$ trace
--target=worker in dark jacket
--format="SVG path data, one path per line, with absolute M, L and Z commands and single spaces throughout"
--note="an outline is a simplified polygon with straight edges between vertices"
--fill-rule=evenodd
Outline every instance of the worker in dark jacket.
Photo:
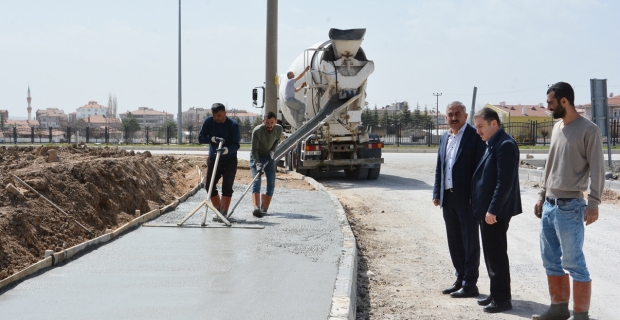
M 487 146 L 486 150 L 472 178 L 472 210 L 474 217 L 480 221 L 482 244 L 486 266 L 490 280 L 490 294 L 488 298 L 477 301 L 479 305 L 484 305 L 484 312 L 495 313 L 512 309 L 509 262 L 507 251 L 507 232 L 512 216 L 522 213 L 518 172 L 519 164 L 519 150 L 514 139 L 501 128 L 498 113 L 489 108 L 485 108 L 475 113 L 474 122 L 478 133 Z
M 240 146 L 240 131 L 238 123 L 226 116 L 225 106 L 220 103 L 215 103 L 211 108 L 212 112 L 212 116 L 206 118 L 202 126 L 199 136 L 199 142 L 203 144 L 209 143 L 210 146 L 207 161 L 207 173 L 205 181 L 205 188 L 208 188 L 214 172 L 214 167 L 216 156 L 216 152 L 221 152 L 217 169 L 215 171 L 215 182 L 211 191 L 211 196 L 210 200 L 214 207 L 219 208 L 221 213 L 226 216 L 230 205 L 233 192 L 233 186 L 237 169 L 237 152 Z M 222 197 L 220 198 L 216 185 L 222 176 Z M 218 138 L 224 139 L 223 147 L 218 150 L 219 142 Z

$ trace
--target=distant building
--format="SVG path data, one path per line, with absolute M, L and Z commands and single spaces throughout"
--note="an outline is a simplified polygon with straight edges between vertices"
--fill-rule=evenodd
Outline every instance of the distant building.
M 551 112 L 546 108 L 545 108 L 543 103 L 535 105 L 508 105 L 504 102 L 500 102 L 499 104 L 493 105 L 488 103 L 484 106 L 496 110 L 502 123 L 528 123 L 532 121 L 544 122 L 545 121 L 553 121 Z
M 139 109 L 134 111 L 130 111 L 131 115 L 136 118 L 141 127 L 141 128 L 150 127 L 152 128 L 161 126 L 165 123 L 169 121 L 174 121 L 174 114 L 170 113 L 153 110 L 152 108 L 140 107 Z M 120 119 L 123 120 L 127 116 L 127 112 L 119 114 Z
M 620 96 L 614 96 L 613 93 L 610 93 L 610 97 L 608 98 L 609 118 L 611 119 L 620 120 Z M 586 104 L 582 106 L 584 107 L 586 116 L 590 119 L 591 119 L 592 110 L 591 105 L 592 104 Z
M 77 112 L 72 112 L 68 114 L 68 121 L 72 123 L 76 122 L 77 120 Z
M 182 112 L 183 122 L 183 126 L 185 127 L 189 125 L 196 126 L 200 127 L 206 118 L 212 115 L 210 108 L 199 108 L 193 107 L 188 110 Z M 257 117 L 261 117 L 261 115 L 256 113 L 250 112 L 246 110 L 241 110 L 232 108 L 234 109 L 227 109 L 226 112 L 227 116 L 231 118 L 237 117 L 242 122 L 248 119 L 252 123 Z
M 402 101 L 404 102 L 396 102 L 381 108 L 377 111 L 392 113 L 397 113 L 401 111 L 402 111 L 405 106 L 409 106 L 407 101 Z
M 199 108 L 193 107 L 188 110 L 182 112 L 183 127 L 186 127 L 190 125 L 196 127 L 201 126 L 205 119 L 209 116 L 211 116 L 211 108 Z
M 5 121 L 9 119 L 9 114 L 8 110 L 0 110 L 0 115 L 3 115 L 3 117 Z
M 32 132 L 33 126 L 36 130 L 40 125 L 38 121 L 34 120 L 7 120 L 5 126 L 5 134 L 4 138 L 7 139 L 7 135 L 12 137 L 14 130 L 16 130 L 18 142 L 29 141 L 24 139 L 30 139 Z
M 89 101 L 88 104 L 78 108 L 77 109 L 76 115 L 76 119 L 82 119 L 86 118 L 90 116 L 102 115 L 109 116 L 109 107 L 98 104 L 96 101 Z
M 250 112 L 246 110 L 232 109 L 228 110 L 227 111 L 227 116 L 230 117 L 238 117 L 241 121 L 245 121 L 245 119 L 249 119 L 250 123 L 252 123 L 257 117 L 261 117 L 261 115 L 259 114 Z
M 39 121 L 40 125 L 46 127 L 51 127 L 55 128 L 60 127 L 61 123 L 68 121 L 68 116 L 64 112 L 64 111 L 57 108 L 49 108 L 45 109 L 40 109 L 36 111 L 36 120 Z
M 447 123 L 446 119 L 446 115 L 440 112 L 438 113 L 436 113 L 436 111 L 432 109 L 430 109 L 429 111 L 428 109 L 428 114 L 431 118 L 433 123 L 437 123 L 440 125 L 446 125 Z
M 96 128 L 113 127 L 117 127 L 121 124 L 121 119 L 117 118 L 110 118 L 105 116 L 99 115 L 94 115 L 96 116 L 91 116 L 85 119 L 84 119 L 87 124 L 88 127 L 92 128 Z

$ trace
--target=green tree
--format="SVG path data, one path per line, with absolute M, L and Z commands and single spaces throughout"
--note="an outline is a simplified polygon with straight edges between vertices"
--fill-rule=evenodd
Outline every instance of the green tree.
M 159 128 L 157 136 L 162 139 L 166 138 L 166 131 L 169 126 L 170 128 L 170 138 L 172 138 L 176 137 L 177 131 L 177 124 L 175 121 L 169 120 L 164 125 Z
M 423 123 L 423 117 L 422 113 L 420 109 L 420 106 L 417 102 L 416 107 L 417 108 L 413 111 L 412 116 L 412 121 L 413 123 L 418 125 L 422 123 Z
M 252 124 L 252 130 L 257 126 L 261 125 L 262 123 L 262 121 L 261 116 L 256 116 Z
M 412 115 L 407 102 L 404 102 L 403 108 L 401 109 L 400 116 L 400 123 L 403 125 L 409 125 L 413 122 Z
M 132 133 L 137 131 L 140 130 L 140 126 L 137 120 L 131 113 L 132 112 L 127 112 L 127 113 L 126 117 L 122 119 L 121 125 L 121 129 L 122 131 L 126 131 Z
M 427 107 L 425 107 L 424 110 L 422 117 L 422 124 L 427 125 L 429 125 L 430 124 L 432 128 L 436 128 L 434 127 L 436 126 L 433 118 L 429 113 Z
M 252 128 L 252 124 L 250 121 L 249 117 L 245 117 L 243 121 L 240 125 L 240 130 L 242 133 L 245 132 L 249 132 Z
M 379 117 L 378 110 L 376 105 L 376 103 L 373 111 L 372 114 L 372 125 L 375 126 L 379 124 Z
M 387 128 L 390 122 L 390 117 L 388 111 L 384 109 L 381 116 L 380 117 L 379 121 L 379 125 L 385 128 Z
M 0 131 L 4 131 L 5 126 L 6 122 L 5 116 L 3 111 L 1 114 L 0 112 Z
M 372 125 L 372 115 L 370 110 L 368 107 L 368 105 L 366 105 L 363 110 L 362 112 L 361 119 L 363 124 L 366 125 Z

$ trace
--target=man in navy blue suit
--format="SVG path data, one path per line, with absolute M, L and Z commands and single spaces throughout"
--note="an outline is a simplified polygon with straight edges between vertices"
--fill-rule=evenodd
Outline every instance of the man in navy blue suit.
M 478 134 L 487 144 L 487 149 L 474 174 L 472 185 L 472 210 L 474 217 L 480 221 L 480 225 L 484 257 L 490 280 L 490 295 L 485 299 L 478 300 L 478 305 L 484 305 L 484 312 L 495 313 L 512 309 L 511 298 L 509 260 L 507 253 L 507 238 L 506 234 L 512 217 L 522 212 L 518 171 L 519 165 L 519 150 L 513 138 L 500 128 L 500 121 L 497 112 L 489 108 L 485 108 L 474 114 L 474 121 Z
M 455 101 L 449 104 L 446 111 L 446 120 L 450 127 L 450 131 L 441 136 L 438 153 L 433 196 L 433 203 L 437 206 L 441 206 L 446 227 L 448 246 L 452 262 L 455 269 L 456 280 L 452 286 L 443 290 L 442 294 L 449 294 L 453 297 L 458 298 L 478 296 L 477 282 L 479 274 L 480 253 L 479 234 L 479 224 L 472 214 L 471 209 L 471 184 L 474 171 L 486 148 L 485 144 L 477 134 L 475 129 L 466 123 L 467 117 L 466 108 L 461 102 Z

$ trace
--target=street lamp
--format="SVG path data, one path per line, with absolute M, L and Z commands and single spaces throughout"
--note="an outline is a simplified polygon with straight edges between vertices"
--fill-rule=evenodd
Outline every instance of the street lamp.
M 439 96 L 442 96 L 442 93 L 433 93 L 433 95 L 437 97 L 436 112 L 436 135 L 438 136 L 439 117 L 438 106 L 438 100 Z

